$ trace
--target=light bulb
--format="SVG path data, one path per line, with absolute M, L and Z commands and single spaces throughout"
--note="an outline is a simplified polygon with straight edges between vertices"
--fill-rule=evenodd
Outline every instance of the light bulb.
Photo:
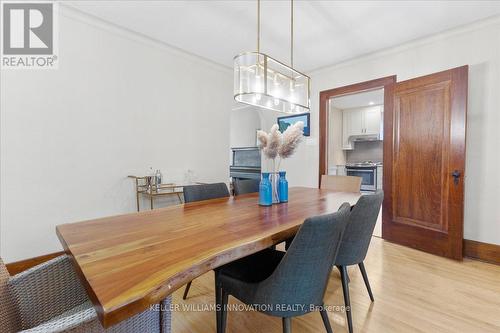
M 294 91 L 294 86 L 295 86 L 293 81 L 290 81 L 290 85 L 289 89 L 292 94 Z

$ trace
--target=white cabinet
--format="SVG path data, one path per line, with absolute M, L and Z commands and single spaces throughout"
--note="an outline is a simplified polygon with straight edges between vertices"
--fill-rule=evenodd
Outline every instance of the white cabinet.
M 380 136 L 381 131 L 382 111 L 383 106 L 376 106 L 372 107 L 344 110 L 343 113 L 343 126 L 342 145 L 344 150 L 353 149 L 353 145 L 350 138 L 354 136 L 365 136 L 369 135 L 372 136 Z
M 381 124 L 381 110 L 380 106 L 375 108 L 371 108 L 367 109 L 363 112 L 363 119 L 362 121 L 363 125 L 364 135 L 378 135 L 380 134 Z
M 354 110 L 346 112 L 347 113 L 349 130 L 348 131 L 349 135 L 352 136 L 359 135 L 363 135 L 364 131 L 364 112 L 362 109 Z
M 342 136 L 342 149 L 344 150 L 348 150 L 353 149 L 353 145 L 351 141 L 349 139 L 350 135 L 349 126 L 351 121 L 350 120 L 350 116 L 348 112 L 344 111 L 343 114 L 342 121 L 343 119 Z

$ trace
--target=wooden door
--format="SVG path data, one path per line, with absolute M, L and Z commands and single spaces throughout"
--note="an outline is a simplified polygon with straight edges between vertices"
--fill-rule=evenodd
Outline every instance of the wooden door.
M 385 88 L 384 151 L 384 182 L 385 198 L 383 206 L 383 220 L 382 233 L 384 239 L 439 255 L 456 259 L 462 259 L 464 178 L 465 158 L 465 140 L 468 76 L 468 65 L 446 71 L 389 85 Z

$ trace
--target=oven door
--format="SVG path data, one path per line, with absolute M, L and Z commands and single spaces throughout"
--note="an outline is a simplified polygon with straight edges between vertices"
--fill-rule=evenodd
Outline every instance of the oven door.
M 377 182 L 376 167 L 371 167 L 367 168 L 363 167 L 347 167 L 346 172 L 348 176 L 354 176 L 362 178 L 361 189 L 363 191 L 376 191 L 377 187 Z

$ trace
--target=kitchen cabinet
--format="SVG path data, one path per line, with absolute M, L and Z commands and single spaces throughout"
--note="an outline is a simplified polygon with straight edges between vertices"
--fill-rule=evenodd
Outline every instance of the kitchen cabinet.
M 382 113 L 383 106 L 372 106 L 374 107 L 359 108 L 355 109 L 343 110 L 342 117 L 343 115 L 342 143 L 343 149 L 346 150 L 353 149 L 353 144 L 350 139 L 354 136 L 360 137 L 363 136 L 380 136 L 381 129 Z
M 381 107 L 376 107 L 374 108 L 365 109 L 363 113 L 363 119 L 362 121 L 364 129 L 364 135 L 378 135 L 380 134 L 381 124 Z

